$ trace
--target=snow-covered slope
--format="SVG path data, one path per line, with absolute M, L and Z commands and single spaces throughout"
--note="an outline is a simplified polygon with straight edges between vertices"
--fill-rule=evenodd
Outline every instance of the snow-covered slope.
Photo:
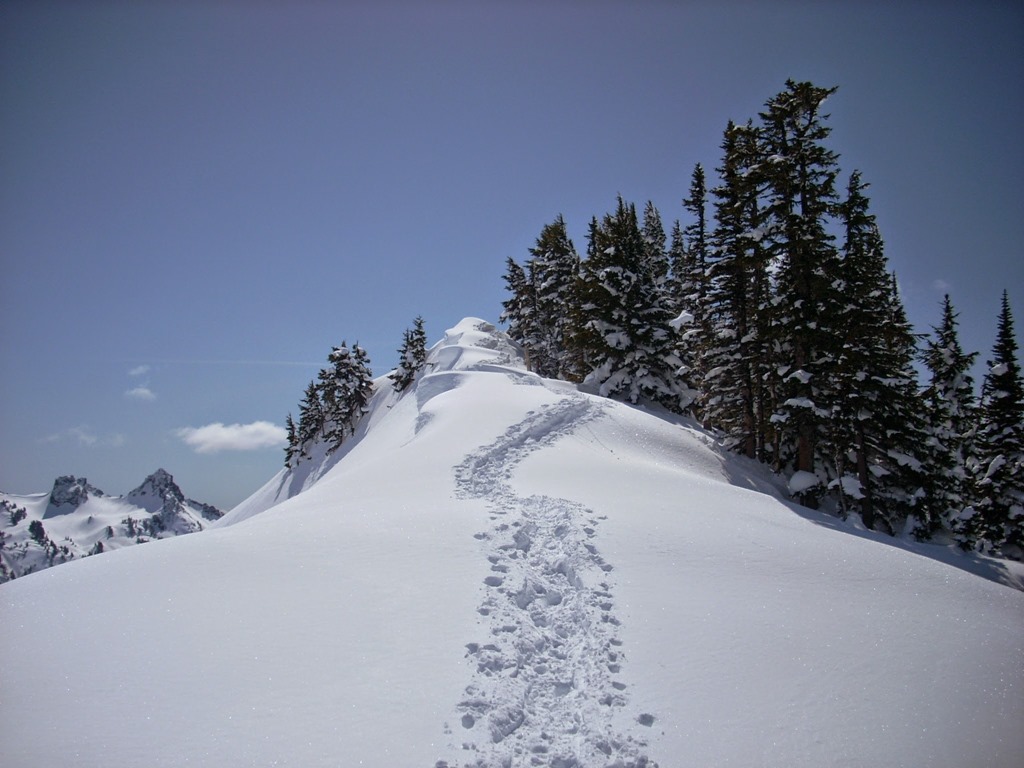
M 82 478 L 64 476 L 56 479 L 50 494 L 17 495 L 0 493 L 0 582 L 21 576 L 78 558 L 113 550 L 159 538 L 200 531 L 224 514 L 215 507 L 186 498 L 169 473 L 159 468 L 136 489 L 121 497 L 108 496 Z
M 482 321 L 466 320 L 431 351 L 429 370 L 403 398 L 380 393 L 368 427 L 310 482 L 283 474 L 214 529 L 77 562 L 1 586 L 0 762 L 4 765 L 161 766 L 597 766 L 1020 766 L 1024 758 L 1024 593 L 782 502 L 758 468 L 720 453 L 702 432 L 525 372 L 512 345 Z M 969 561 L 998 575 L 1000 564 Z

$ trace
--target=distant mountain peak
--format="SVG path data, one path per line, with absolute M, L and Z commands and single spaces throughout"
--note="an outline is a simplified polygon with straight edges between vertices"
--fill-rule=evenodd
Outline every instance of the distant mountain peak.
M 142 484 L 127 494 L 125 499 L 134 502 L 152 512 L 156 511 L 162 507 L 180 505 L 186 500 L 180 488 L 175 482 L 172 475 L 160 467 L 145 479 Z
M 97 488 L 88 483 L 87 478 L 77 478 L 72 475 L 67 475 L 56 478 L 50 495 L 48 508 L 44 517 L 50 517 L 70 513 L 80 506 L 91 497 L 102 497 L 106 495 Z

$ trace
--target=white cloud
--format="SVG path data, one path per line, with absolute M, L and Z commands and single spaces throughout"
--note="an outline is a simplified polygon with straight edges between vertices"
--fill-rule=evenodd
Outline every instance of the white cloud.
M 939 293 L 945 294 L 950 292 L 951 287 L 950 283 L 943 279 L 939 278 L 933 281 L 932 286 L 933 290 Z
M 222 451 L 243 451 L 282 446 L 286 442 L 287 434 L 285 429 L 266 421 L 259 421 L 248 424 L 232 424 L 214 423 L 197 428 L 189 427 L 176 430 L 175 434 L 198 453 L 204 454 Z
M 143 401 L 152 401 L 156 399 L 156 394 L 146 386 L 138 386 L 125 392 L 124 396 L 128 398 Z
M 149 372 L 151 366 L 145 365 L 140 365 L 128 371 L 128 375 L 134 377 L 141 376 Z

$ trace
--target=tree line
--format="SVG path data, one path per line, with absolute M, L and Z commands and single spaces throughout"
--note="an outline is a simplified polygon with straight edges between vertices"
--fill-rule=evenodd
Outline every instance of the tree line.
M 320 370 L 316 379 L 309 382 L 298 408 L 299 418 L 297 424 L 290 413 L 286 417 L 287 444 L 285 450 L 285 467 L 294 468 L 304 459 L 311 458 L 314 444 L 325 444 L 328 453 L 332 453 L 354 434 L 359 421 L 368 410 L 375 387 L 367 351 L 357 344 L 350 347 L 343 341 L 341 346 L 333 347 L 327 359 L 328 365 Z M 422 317 L 417 317 L 412 328 L 405 331 L 396 369 L 388 375 L 395 392 L 402 392 L 410 386 L 426 361 L 426 336 Z
M 925 539 L 950 538 L 964 547 L 1019 558 L 1024 554 L 1024 394 L 1008 297 L 1003 295 L 995 346 L 978 398 L 969 372 L 977 354 L 964 352 L 957 338 L 957 315 L 947 295 L 940 323 L 922 345 L 907 318 L 860 172 L 853 171 L 841 191 L 838 155 L 830 148 L 825 101 L 836 89 L 788 80 L 784 90 L 767 100 L 757 119 L 725 126 L 716 181 L 709 190 L 702 165 L 695 166 L 683 205 L 689 223 L 675 222 L 667 235 L 658 210 L 648 201 L 641 214 L 620 196 L 614 211 L 590 220 L 585 255 L 578 255 L 561 216 L 543 227 L 524 264 L 507 259 L 502 319 L 538 374 L 583 383 L 599 394 L 632 402 L 656 403 L 719 431 L 726 446 L 789 476 L 792 495 L 803 505 L 859 515 L 868 528 Z M 923 362 L 929 379 L 920 384 L 916 363 Z

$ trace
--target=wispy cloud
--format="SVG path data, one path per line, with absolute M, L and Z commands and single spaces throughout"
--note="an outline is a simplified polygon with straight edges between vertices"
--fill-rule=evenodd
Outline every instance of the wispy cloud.
M 176 430 L 175 434 L 198 453 L 204 454 L 225 451 L 244 451 L 283 446 L 287 437 L 286 429 L 266 421 L 257 421 L 249 424 L 232 424 L 228 425 L 218 422 L 196 428 L 188 427 Z
M 119 433 L 114 433 L 103 436 L 99 435 L 87 425 L 80 425 L 40 438 L 39 443 L 61 443 L 72 442 L 82 447 L 121 447 L 127 443 L 126 435 Z
M 150 366 L 144 364 L 135 367 L 128 371 L 128 375 L 132 377 L 136 377 L 144 375 L 150 371 Z
M 94 434 L 90 432 L 84 427 L 75 427 L 67 430 L 67 435 L 72 438 L 77 440 L 80 445 L 87 446 L 95 445 L 98 441 L 98 437 Z
M 943 294 L 949 293 L 952 287 L 950 283 L 943 279 L 937 278 L 932 283 L 932 287 L 935 292 Z
M 153 401 L 157 399 L 156 394 L 146 386 L 140 386 L 127 390 L 124 394 L 126 398 L 142 401 Z
M 322 362 L 308 361 L 280 360 L 236 359 L 173 358 L 172 358 L 152 359 L 152 363 L 159 365 L 204 365 L 227 366 L 274 366 L 297 367 L 313 367 L 322 365 Z M 131 370 L 128 375 L 134 375 L 133 371 L 145 368 L 147 373 L 151 367 L 147 365 L 141 365 Z M 129 360 L 124 362 L 133 362 Z

